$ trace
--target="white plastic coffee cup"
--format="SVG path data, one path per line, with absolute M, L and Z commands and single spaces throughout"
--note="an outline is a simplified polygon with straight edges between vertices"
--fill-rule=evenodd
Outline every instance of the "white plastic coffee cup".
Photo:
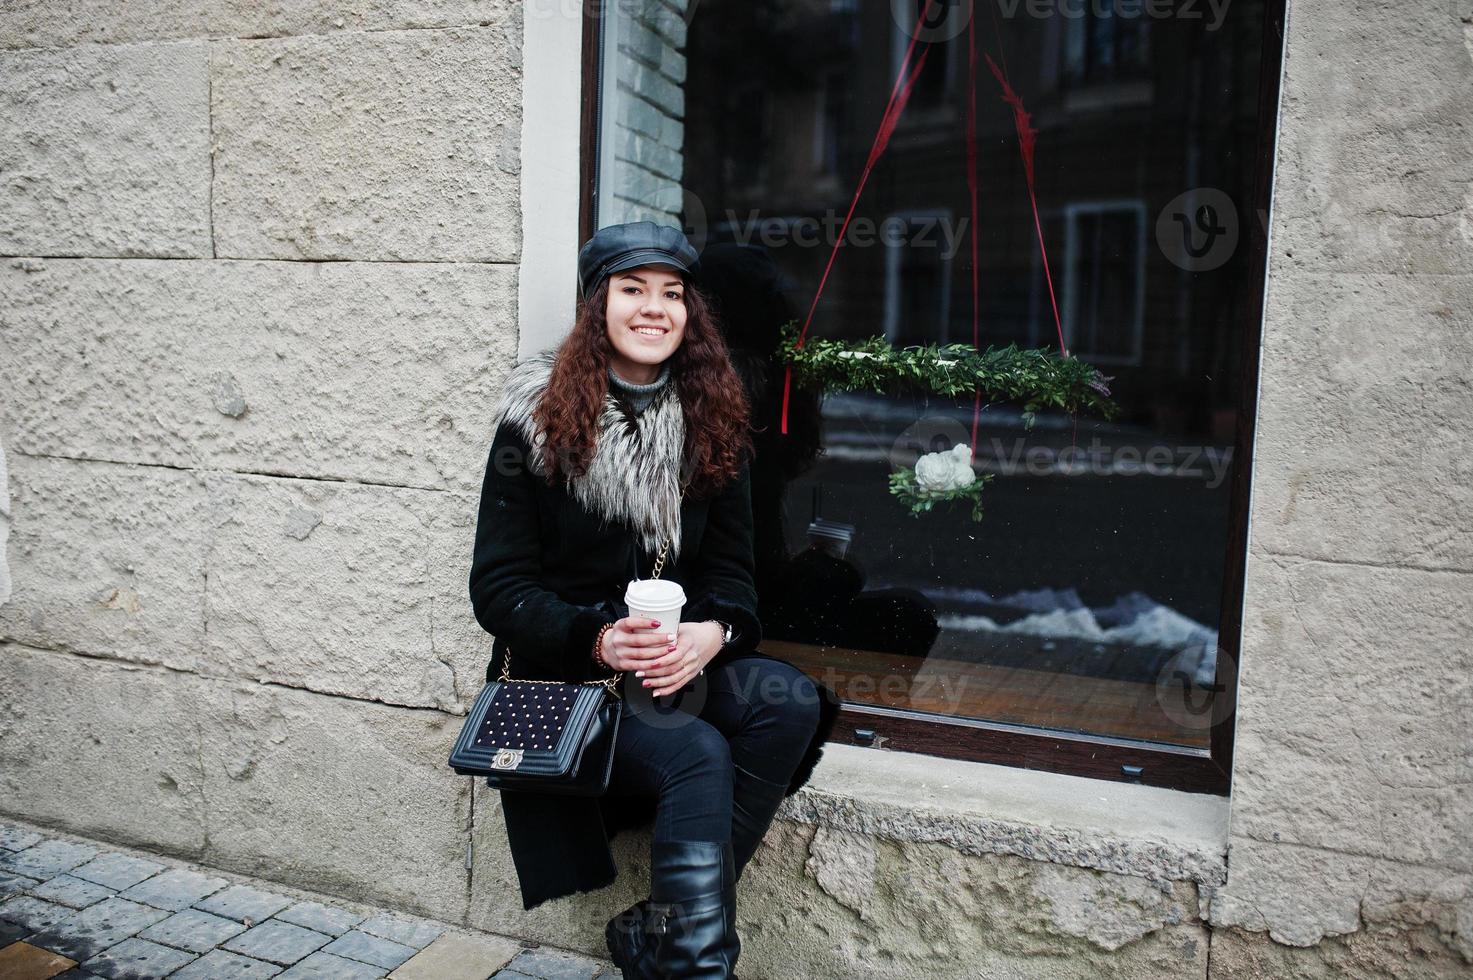
M 686 602 L 686 595 L 679 583 L 660 579 L 635 579 L 628 584 L 624 599 L 631 617 L 654 619 L 660 623 L 659 632 L 676 632 L 683 607 Z
M 825 551 L 836 558 L 844 558 L 851 544 L 855 529 L 854 525 L 822 519 L 816 519 L 810 523 L 807 533 L 810 545 Z

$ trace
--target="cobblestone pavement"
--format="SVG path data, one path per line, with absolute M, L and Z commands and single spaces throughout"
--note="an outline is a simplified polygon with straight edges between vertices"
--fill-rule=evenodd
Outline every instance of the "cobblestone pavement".
M 274 884 L 0 820 L 0 980 L 168 978 L 172 980 L 366 980 L 385 977 L 402 980 L 586 980 L 620 977 L 612 963 L 357 904 L 316 896 Z

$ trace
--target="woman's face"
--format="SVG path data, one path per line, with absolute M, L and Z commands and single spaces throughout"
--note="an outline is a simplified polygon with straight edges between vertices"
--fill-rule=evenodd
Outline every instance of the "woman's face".
M 675 352 L 683 340 L 687 316 L 684 300 L 685 284 L 679 272 L 663 266 L 642 266 L 613 274 L 610 278 L 606 314 L 608 336 L 613 348 L 612 366 L 617 374 L 626 380 L 640 384 L 652 382 L 659 375 L 659 366 Z

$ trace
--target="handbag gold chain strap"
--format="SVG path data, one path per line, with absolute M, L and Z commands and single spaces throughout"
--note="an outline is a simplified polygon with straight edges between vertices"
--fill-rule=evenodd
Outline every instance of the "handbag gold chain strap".
M 612 696 L 618 697 L 617 686 L 624 672 L 619 672 L 608 678 L 594 681 L 577 682 L 583 684 L 604 686 Z M 653 567 L 652 578 L 658 579 L 664 567 L 669 547 L 668 541 L 662 548 Z M 511 651 L 508 646 L 500 678 L 501 682 L 509 682 L 514 680 L 509 676 Z M 564 684 L 569 682 L 527 679 L 518 683 Z M 684 489 L 680 496 L 684 497 Z

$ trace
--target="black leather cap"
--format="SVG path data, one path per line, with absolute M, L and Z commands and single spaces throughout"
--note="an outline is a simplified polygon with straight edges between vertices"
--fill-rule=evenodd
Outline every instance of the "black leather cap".
M 617 272 L 645 265 L 665 265 L 693 275 L 699 271 L 698 253 L 680 229 L 646 220 L 603 227 L 579 250 L 578 271 L 581 295 L 586 299 L 604 277 Z

